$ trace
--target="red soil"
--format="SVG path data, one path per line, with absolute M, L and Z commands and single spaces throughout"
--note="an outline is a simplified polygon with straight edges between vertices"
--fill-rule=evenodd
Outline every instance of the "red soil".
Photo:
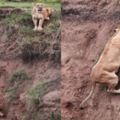
M 86 104 L 84 109 L 80 109 L 79 106 L 82 100 L 88 95 L 91 88 L 90 80 L 89 76 L 91 71 L 91 69 L 96 62 L 100 55 L 106 43 L 114 33 L 115 28 L 119 26 L 120 20 L 120 5 L 119 1 L 115 0 L 115 1 L 111 0 L 105 1 L 107 0 L 72 0 L 66 1 L 68 0 L 62 0 L 62 16 L 63 14 L 62 23 L 62 45 L 61 43 L 62 49 L 62 101 L 62 120 L 119 120 L 120 118 L 120 100 L 119 102 L 120 96 L 118 95 L 113 95 L 106 93 L 106 91 L 101 86 L 97 86 L 95 92 L 93 96 Z

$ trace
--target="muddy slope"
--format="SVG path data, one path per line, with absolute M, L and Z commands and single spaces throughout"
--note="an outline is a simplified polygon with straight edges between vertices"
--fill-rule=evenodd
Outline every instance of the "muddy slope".
M 68 0 L 62 0 L 62 13 L 63 17 L 62 22 L 62 45 L 61 43 L 62 49 L 62 92 L 62 119 L 65 120 L 120 120 L 120 95 L 113 95 L 106 93 L 104 86 L 97 86 L 97 87 L 93 96 L 85 105 L 85 108 L 81 109 L 80 110 L 79 105 L 83 99 L 87 96 L 91 88 L 90 79 L 89 77 L 91 69 L 98 59 L 106 43 L 114 33 L 114 29 L 120 24 L 120 5 L 119 0 L 72 0 L 66 1 Z

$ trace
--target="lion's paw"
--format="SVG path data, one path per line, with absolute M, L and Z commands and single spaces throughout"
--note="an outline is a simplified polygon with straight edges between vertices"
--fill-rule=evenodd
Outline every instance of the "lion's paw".
M 36 27 L 32 30 L 37 31 L 37 27 Z
M 36 30 L 41 31 L 44 29 L 42 27 L 37 27 L 39 28 Z

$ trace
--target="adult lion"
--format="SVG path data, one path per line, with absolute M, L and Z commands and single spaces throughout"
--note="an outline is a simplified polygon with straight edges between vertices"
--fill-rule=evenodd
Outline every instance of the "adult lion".
M 120 90 L 115 90 L 116 85 L 117 85 L 119 80 L 118 79 L 118 75 L 117 77 L 116 73 L 118 70 L 120 66 L 120 29 L 117 29 L 115 34 L 111 39 L 106 45 L 98 61 L 94 67 L 92 68 L 91 75 L 90 74 L 91 78 L 91 79 L 93 83 L 99 83 L 106 84 L 108 86 L 108 90 L 109 92 L 113 92 L 116 93 L 116 92 L 120 93 Z
M 118 83 L 119 80 L 117 75 L 116 74 L 116 73 L 118 70 L 120 66 L 120 29 L 117 29 L 115 34 L 106 45 L 98 61 L 94 67 L 92 69 L 90 77 L 92 81 L 92 83 L 93 85 L 91 90 L 88 96 L 84 99 L 80 105 L 81 108 L 83 104 L 90 98 L 94 91 L 96 84 L 96 83 L 105 84 L 108 86 L 108 90 L 107 91 L 111 93 L 119 93 L 120 95 L 120 89 L 116 89 L 116 87 Z
M 43 30 L 43 24 L 45 20 L 49 20 L 51 15 L 53 11 L 51 8 L 44 7 L 41 3 L 37 3 L 33 5 L 32 11 L 31 15 L 32 13 L 32 18 L 34 25 L 34 29 L 32 30 L 36 31 L 40 31 Z

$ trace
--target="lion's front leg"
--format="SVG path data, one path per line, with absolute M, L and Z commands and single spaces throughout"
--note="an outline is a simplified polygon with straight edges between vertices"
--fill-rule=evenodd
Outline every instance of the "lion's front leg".
M 34 29 L 32 30 L 36 31 L 37 29 L 37 19 L 33 18 L 32 18 L 34 25 Z
M 98 83 L 104 84 L 107 85 L 108 89 L 107 92 L 112 93 L 120 93 L 120 90 L 116 90 L 116 86 L 118 85 L 119 80 L 117 74 L 116 76 L 116 72 L 118 68 L 115 66 L 114 70 L 113 67 L 115 65 L 109 64 L 107 66 L 103 66 L 105 67 L 101 69 L 102 64 L 95 64 L 97 65 L 93 67 L 95 68 L 93 68 L 90 76 L 92 81 Z
M 40 19 L 39 20 L 37 31 L 38 29 L 38 31 L 42 31 L 43 29 L 42 25 L 43 26 L 44 19 L 42 18 Z

